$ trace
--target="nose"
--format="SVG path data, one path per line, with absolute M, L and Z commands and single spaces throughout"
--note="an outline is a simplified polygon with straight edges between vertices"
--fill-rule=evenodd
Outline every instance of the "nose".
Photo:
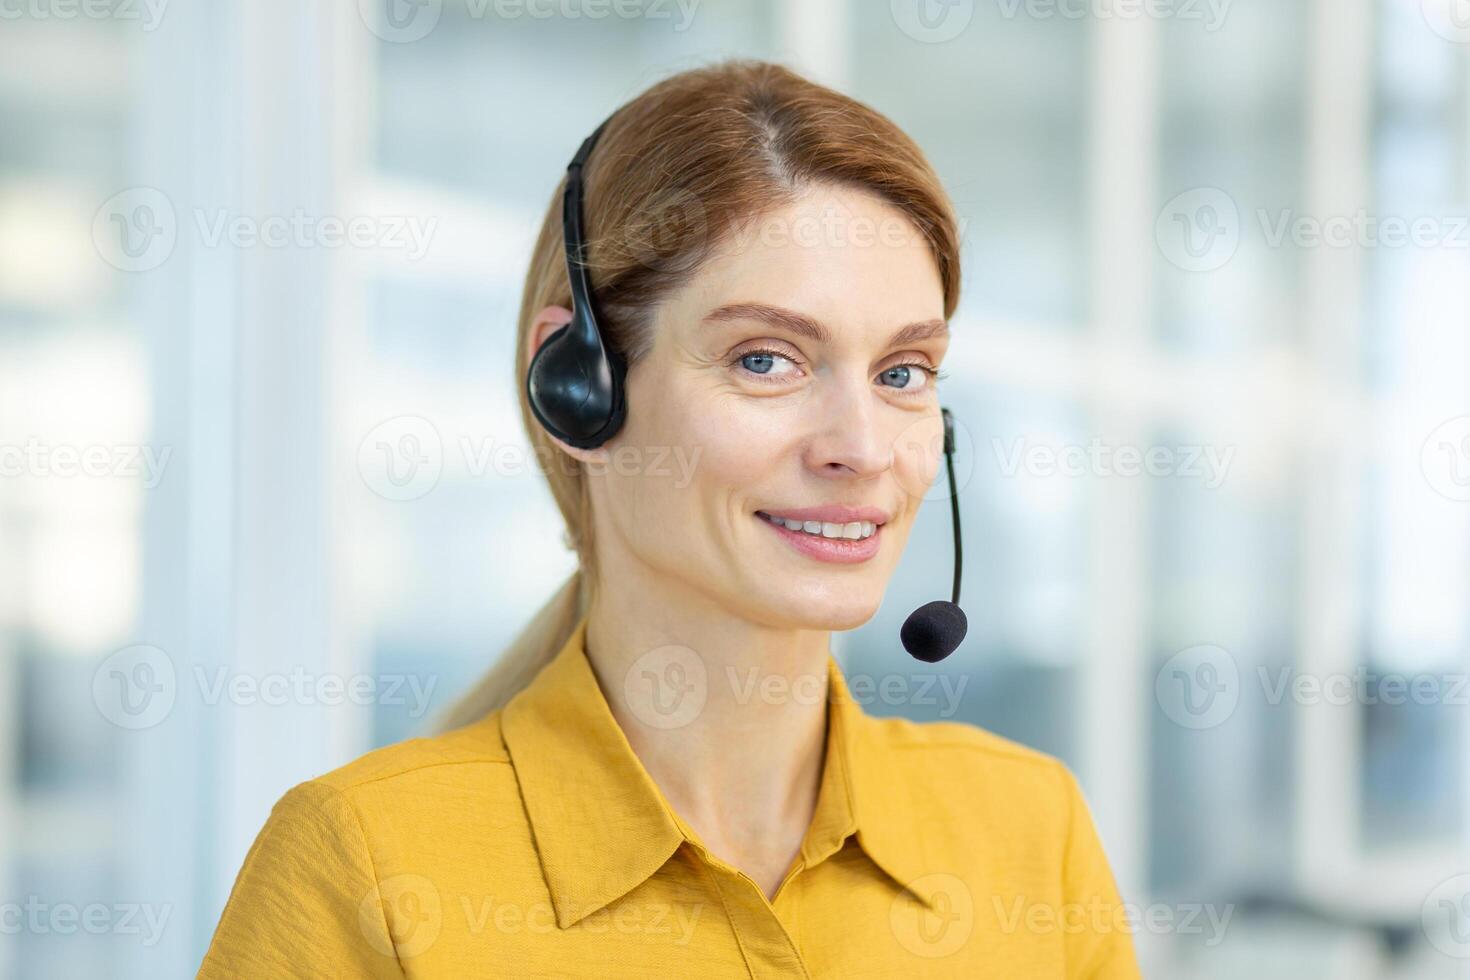
M 805 455 L 808 468 L 823 476 L 870 478 L 891 469 L 894 461 L 894 443 L 885 427 L 882 406 L 866 378 L 856 382 L 831 379 L 822 392 L 808 402 L 813 435 L 808 442 Z

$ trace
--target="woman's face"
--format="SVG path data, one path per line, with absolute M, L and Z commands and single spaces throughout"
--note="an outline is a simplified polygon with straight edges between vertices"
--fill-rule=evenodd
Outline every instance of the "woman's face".
M 612 566 L 669 583 L 671 596 L 692 588 L 747 621 L 774 628 L 842 630 L 858 627 L 875 613 L 939 463 L 942 431 L 934 375 L 948 346 L 942 287 L 931 249 L 902 213 L 871 193 L 821 185 L 722 243 L 694 277 L 658 310 L 653 348 L 628 373 L 628 417 L 619 435 L 600 450 L 577 455 L 592 466 L 591 488 L 599 549 Z

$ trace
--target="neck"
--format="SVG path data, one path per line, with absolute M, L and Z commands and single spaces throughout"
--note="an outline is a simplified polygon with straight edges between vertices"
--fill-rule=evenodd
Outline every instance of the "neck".
M 679 815 L 704 834 L 732 842 L 760 840 L 796 828 L 804 832 L 814 809 L 823 766 L 826 724 L 828 631 L 768 627 L 738 617 L 678 582 L 648 581 L 620 572 L 600 581 L 617 585 L 599 589 L 587 616 L 586 653 L 613 713 L 636 755 Z

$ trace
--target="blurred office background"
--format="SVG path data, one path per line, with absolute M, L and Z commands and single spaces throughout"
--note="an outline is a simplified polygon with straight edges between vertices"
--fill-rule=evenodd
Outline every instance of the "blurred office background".
M 511 368 L 514 319 L 531 239 L 572 150 L 611 109 L 668 72 L 736 54 L 779 59 L 882 109 L 916 138 L 941 173 L 964 219 L 965 279 L 943 399 L 960 417 L 970 639 L 941 670 L 964 689 L 958 703 L 874 699 L 872 713 L 965 719 L 1063 757 L 1082 778 L 1125 896 L 1153 914 L 1135 937 L 1148 977 L 1434 978 L 1470 975 L 1470 705 L 1470 228 L 1470 5 L 1463 0 L 707 0 L 629 4 L 422 0 L 0 3 L 0 819 L 0 976 L 191 976 L 250 841 L 281 792 L 364 751 L 423 731 L 571 570 L 553 503 L 525 456 Z M 949 587 L 949 517 L 940 497 L 928 507 L 878 618 L 837 642 L 847 671 L 879 677 L 911 671 L 894 638 L 905 612 Z

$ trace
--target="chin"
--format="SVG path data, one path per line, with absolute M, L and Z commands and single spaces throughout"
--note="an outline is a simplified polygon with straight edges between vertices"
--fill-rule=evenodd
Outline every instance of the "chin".
M 810 596 L 793 596 L 789 594 L 772 598 L 768 606 L 769 613 L 761 618 L 773 624 L 795 629 L 841 631 L 856 629 L 871 620 L 879 608 L 881 596 L 870 597 L 863 593 L 834 596 L 829 593 Z

